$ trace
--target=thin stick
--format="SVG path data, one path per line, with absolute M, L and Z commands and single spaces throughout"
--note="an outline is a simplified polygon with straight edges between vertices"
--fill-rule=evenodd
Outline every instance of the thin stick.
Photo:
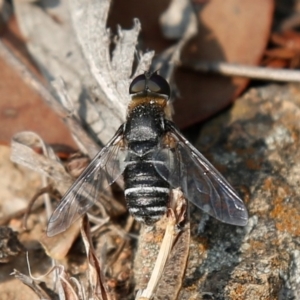
M 41 96 L 44 101 L 59 115 L 75 137 L 84 145 L 87 150 L 90 157 L 92 158 L 96 155 L 100 148 L 88 135 L 83 129 L 81 124 L 78 119 L 75 118 L 75 116 L 69 114 L 68 110 L 63 106 L 59 102 L 44 85 L 12 52 L 0 39 L 0 55 L 10 66 L 14 68 L 22 79 Z
M 153 296 L 154 290 L 156 289 L 163 272 L 165 266 L 173 245 L 175 238 L 175 222 L 170 221 L 167 225 L 164 237 L 161 246 L 159 253 L 152 272 L 150 279 L 146 288 L 139 297 L 138 300 L 147 300 L 152 298 Z
M 20 210 L 19 210 L 15 212 L 0 219 L 0 226 L 2 226 L 8 224 L 11 219 L 19 218 L 23 216 L 28 211 L 28 207 L 25 208 Z M 42 203 L 35 204 L 37 205 L 31 210 L 34 211 L 35 211 L 43 205 L 44 203 L 40 202 Z
M 211 62 L 199 61 L 192 64 L 180 63 L 178 64 L 184 67 L 192 68 L 194 70 L 204 72 L 210 72 L 228 76 L 232 76 L 245 77 L 254 79 L 267 80 L 287 82 L 300 82 L 300 71 L 289 70 L 266 68 L 268 67 L 255 67 L 235 64 L 223 62 Z

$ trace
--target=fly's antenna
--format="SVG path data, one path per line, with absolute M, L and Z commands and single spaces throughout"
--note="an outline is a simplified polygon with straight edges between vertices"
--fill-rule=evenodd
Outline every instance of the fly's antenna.
M 160 68 L 156 69 L 155 71 L 151 71 L 151 66 L 149 71 L 145 71 L 144 74 L 147 80 L 149 80 L 152 76 L 156 74 L 159 75 L 159 72 Z
M 148 77 L 146 76 L 149 76 L 149 79 L 152 75 L 156 74 L 160 75 L 159 72 L 161 68 L 158 68 L 153 71 L 152 72 L 152 68 L 151 65 L 149 71 L 145 71 L 145 73 L 144 73 L 147 79 Z

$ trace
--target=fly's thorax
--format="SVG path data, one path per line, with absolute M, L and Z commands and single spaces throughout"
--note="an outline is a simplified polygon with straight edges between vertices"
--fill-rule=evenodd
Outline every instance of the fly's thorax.
M 172 116 L 174 112 L 173 107 L 167 96 L 154 93 L 147 91 L 147 92 L 134 95 L 132 95 L 132 99 L 128 106 L 127 110 L 128 118 L 134 110 L 139 106 L 148 105 L 153 107 L 161 113 L 164 117 L 164 119 L 171 120 L 172 120 Z
M 153 100 L 153 102 L 149 96 L 144 98 L 133 100 L 139 102 L 139 104 L 132 105 L 129 107 L 127 121 L 125 125 L 124 136 L 129 146 L 131 143 L 142 142 L 149 142 L 154 144 L 154 145 L 158 143 L 165 131 L 164 106 L 160 101 Z

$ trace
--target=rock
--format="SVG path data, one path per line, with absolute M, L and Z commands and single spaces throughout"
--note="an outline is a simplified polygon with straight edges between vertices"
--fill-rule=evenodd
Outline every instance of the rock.
M 300 89 L 294 85 L 271 85 L 250 90 L 236 102 L 232 108 L 205 124 L 202 130 L 197 147 L 222 173 L 237 190 L 244 200 L 249 211 L 249 221 L 246 227 L 237 227 L 221 223 L 203 214 L 196 208 L 191 208 L 192 242 L 184 287 L 178 299 L 300 299 L 300 199 L 299 190 L 300 168 L 300 108 Z

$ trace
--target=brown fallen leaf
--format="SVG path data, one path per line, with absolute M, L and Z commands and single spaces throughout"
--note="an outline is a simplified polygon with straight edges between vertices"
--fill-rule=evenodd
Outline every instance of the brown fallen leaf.
M 7 63 L 0 57 L 0 112 L 1 116 L 0 121 L 1 130 L 0 135 L 0 141 L 9 143 L 13 135 L 20 131 L 27 130 L 31 130 L 36 132 L 42 136 L 48 143 L 65 144 L 77 149 L 69 131 L 59 118 L 43 101 L 23 80 Z M 0 38 L 33 72 L 41 78 L 35 66 L 26 49 L 26 41 L 22 36 L 20 32 L 15 18 L 12 17 L 1 32 Z
M 263 1 L 255 0 L 256 1 L 248 0 L 243 1 L 233 0 L 226 1 L 218 0 L 210 0 L 206 4 L 198 6 L 198 34 L 186 46 L 181 55 L 182 64 L 186 66 L 192 66 L 195 62 L 202 61 L 222 61 L 240 64 L 251 65 L 258 65 L 268 42 L 273 16 L 274 0 Z M 175 77 L 181 96 L 174 104 L 175 108 L 175 122 L 181 127 L 186 127 L 209 117 L 230 104 L 245 88 L 249 82 L 249 79 L 235 77 L 231 78 L 225 78 L 221 76 L 208 74 L 202 74 L 186 70 L 178 70 Z

